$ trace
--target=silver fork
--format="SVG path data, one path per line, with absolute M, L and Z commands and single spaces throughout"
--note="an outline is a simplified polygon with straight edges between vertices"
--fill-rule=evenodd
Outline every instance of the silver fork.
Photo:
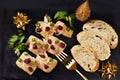
M 84 80 L 88 80 L 76 67 L 77 64 L 75 60 L 70 56 L 63 52 L 56 55 L 56 56 L 59 60 L 59 61 L 63 63 L 64 66 L 65 64 L 65 67 L 69 70 L 75 70 Z

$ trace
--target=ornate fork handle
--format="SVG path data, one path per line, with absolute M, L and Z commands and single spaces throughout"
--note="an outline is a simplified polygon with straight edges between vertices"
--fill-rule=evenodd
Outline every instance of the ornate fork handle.
M 74 70 L 85 80 L 89 80 L 77 69 Z

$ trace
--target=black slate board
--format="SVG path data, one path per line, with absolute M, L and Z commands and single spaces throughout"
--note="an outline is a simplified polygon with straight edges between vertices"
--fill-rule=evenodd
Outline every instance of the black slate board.
M 20 70 L 15 64 L 17 58 L 13 50 L 8 47 L 8 41 L 11 35 L 17 33 L 17 29 L 13 23 L 13 18 L 11 18 L 17 14 L 17 11 L 21 12 L 25 12 L 32 20 L 28 26 L 27 24 L 27 34 L 26 32 L 27 37 L 32 34 L 40 38 L 42 37 L 34 32 L 36 20 L 43 20 L 43 17 L 45 13 L 48 13 L 52 18 L 57 10 L 65 10 L 69 12 L 75 12 L 75 9 L 85 0 L 0 0 L 0 80 L 82 80 L 82 78 L 74 71 L 68 71 L 60 62 L 57 66 L 50 74 L 47 74 L 43 72 L 38 69 L 35 72 L 32 76 L 27 75 L 24 71 Z M 100 19 L 105 21 L 108 23 L 113 26 L 113 27 L 120 38 L 120 1 L 118 0 L 113 0 L 115 1 L 109 0 L 89 0 L 91 11 L 91 15 L 90 19 Z M 85 24 L 76 20 L 73 28 L 74 32 L 73 37 L 70 39 L 66 38 L 62 36 L 59 36 L 59 38 L 65 41 L 68 45 L 64 52 L 68 53 L 70 56 L 70 49 L 71 49 L 73 45 L 78 44 L 78 43 L 76 39 L 76 34 L 81 31 L 82 31 L 82 25 Z M 117 64 L 119 69 L 115 78 L 111 79 L 112 80 L 120 80 L 120 43 L 116 49 L 112 50 L 111 49 L 111 54 L 112 54 L 109 60 L 110 60 L 110 62 Z M 80 66 L 77 66 L 80 71 L 90 80 L 106 80 L 104 79 L 100 79 L 100 76 L 98 72 L 92 73 L 85 72 Z M 50 55 L 51 56 L 55 58 L 54 56 Z

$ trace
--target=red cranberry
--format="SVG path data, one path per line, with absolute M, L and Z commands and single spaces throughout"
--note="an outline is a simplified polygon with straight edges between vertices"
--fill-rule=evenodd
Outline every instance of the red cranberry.
M 48 43 L 51 44 L 52 43 L 51 39 L 48 39 Z
M 25 58 L 24 63 L 28 64 L 32 61 L 31 60 L 30 58 L 27 59 L 26 60 Z
M 61 42 L 60 45 L 61 48 L 64 48 L 65 46 L 65 44 Z
M 55 50 L 54 44 L 53 46 L 52 44 L 50 48 L 53 50 Z
M 32 67 L 28 67 L 28 70 L 31 72 L 33 72 L 33 68 Z
M 59 30 L 62 30 L 63 28 L 60 24 L 58 27 Z
M 41 28 L 37 28 L 37 32 L 41 32 L 43 30 Z
M 35 43 L 33 46 L 33 49 L 37 49 L 37 45 Z
M 44 63 L 44 68 L 47 69 L 49 68 L 49 66 L 45 64 Z
M 38 55 L 42 58 L 45 58 L 45 55 L 40 55 L 42 54 Z
M 44 30 L 49 31 L 50 29 L 50 27 L 46 27 L 46 29 Z

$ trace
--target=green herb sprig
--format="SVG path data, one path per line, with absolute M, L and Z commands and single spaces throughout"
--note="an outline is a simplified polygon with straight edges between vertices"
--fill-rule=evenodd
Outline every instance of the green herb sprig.
M 27 50 L 27 48 L 24 42 L 25 38 L 25 35 L 23 31 L 22 30 L 18 30 L 18 34 L 15 34 L 11 36 L 8 42 L 9 47 L 14 49 L 15 50 L 15 54 L 18 56 L 20 56 L 20 53 L 24 51 L 25 50 Z
M 55 14 L 54 19 L 60 20 L 64 20 L 69 23 L 69 26 L 72 27 L 73 27 L 73 25 L 75 18 L 75 14 L 74 13 L 70 13 L 70 14 L 66 11 L 57 11 Z

